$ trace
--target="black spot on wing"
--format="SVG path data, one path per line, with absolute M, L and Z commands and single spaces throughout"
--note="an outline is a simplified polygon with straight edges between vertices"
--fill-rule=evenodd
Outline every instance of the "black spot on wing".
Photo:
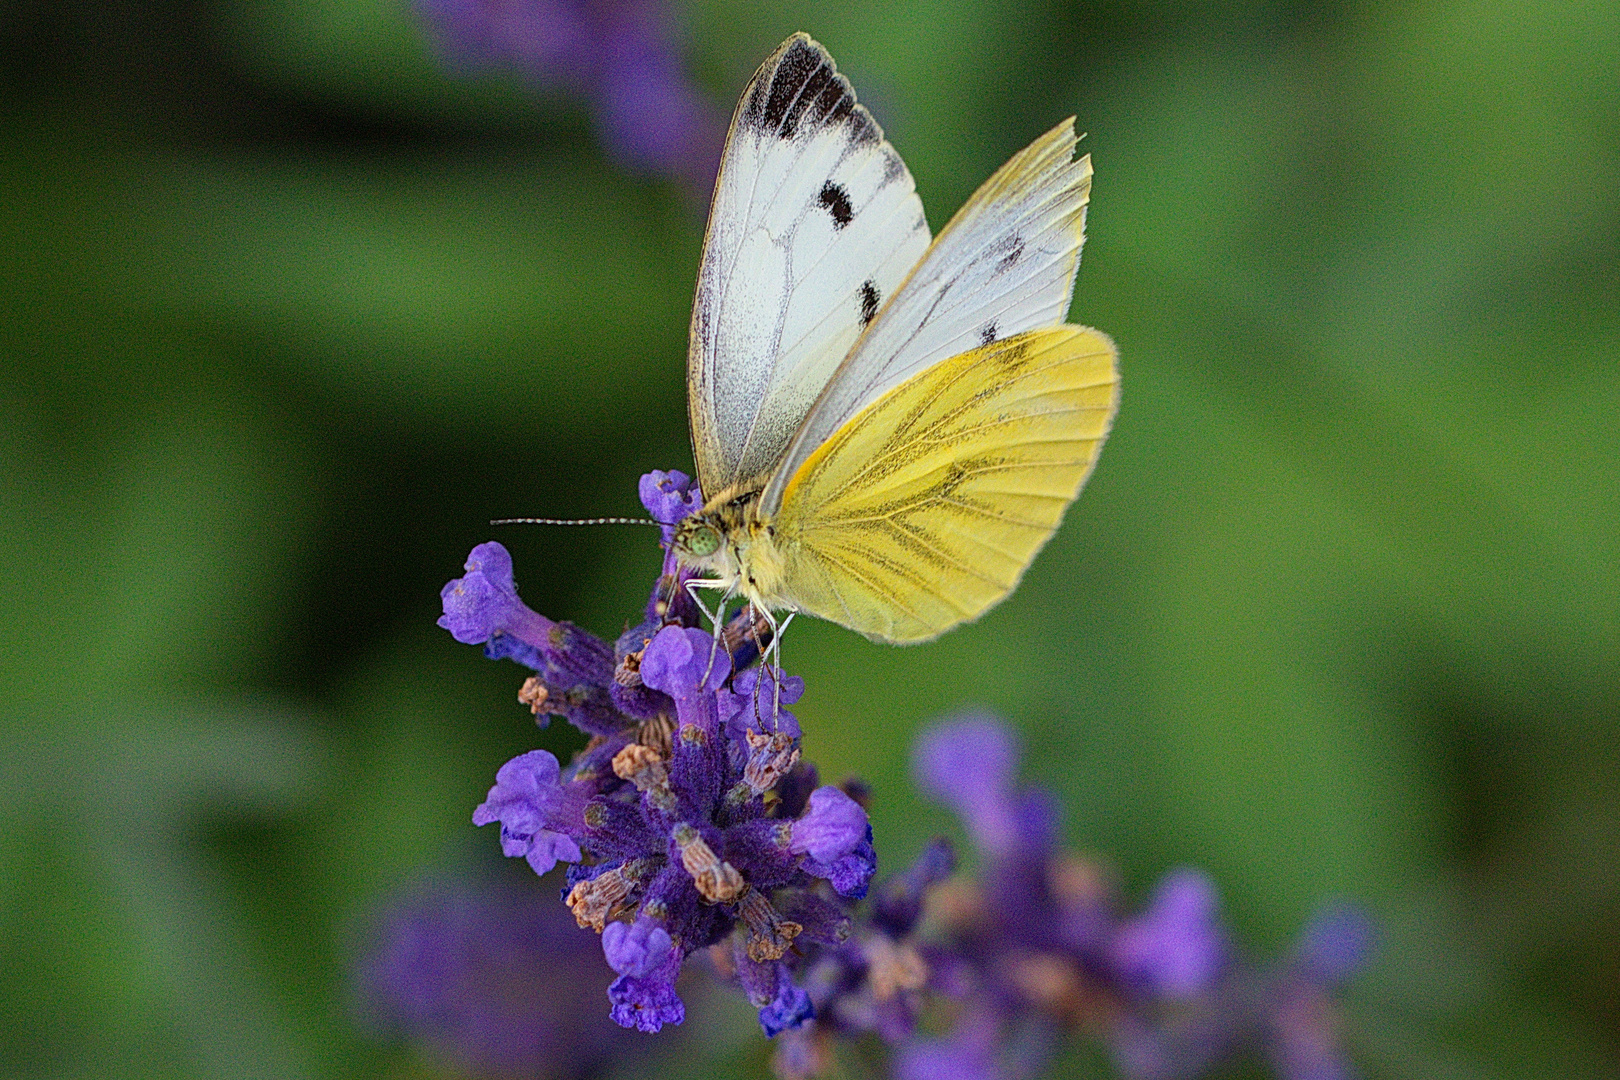
M 819 202 L 831 215 L 835 230 L 840 230 L 852 220 L 853 210 L 847 191 L 843 186 L 829 179 L 824 185 L 819 194 Z
M 980 334 L 980 342 L 981 346 L 989 345 L 997 340 L 998 329 L 996 322 L 991 322 L 981 329 Z
M 873 281 L 867 280 L 860 286 L 861 323 L 863 327 L 869 324 L 875 316 L 880 305 L 881 297 Z

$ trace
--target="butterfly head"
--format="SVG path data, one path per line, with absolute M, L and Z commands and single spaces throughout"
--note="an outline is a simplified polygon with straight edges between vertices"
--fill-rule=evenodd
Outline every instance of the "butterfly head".
M 734 488 L 727 488 L 706 503 L 703 509 L 680 520 L 676 526 L 672 543 L 674 553 L 682 565 L 728 580 L 738 576 L 739 561 L 751 546 L 749 541 L 755 527 L 757 491 L 753 489 L 740 493 Z
M 683 519 L 677 527 L 673 540 L 675 551 L 682 562 L 692 566 L 706 565 L 723 546 L 723 539 L 720 529 L 703 514 Z
M 671 548 L 681 565 L 704 575 L 710 581 L 725 583 L 763 608 L 774 609 L 791 606 L 780 594 L 781 572 L 780 557 L 772 541 L 770 524 L 751 512 L 754 500 L 750 498 L 719 498 L 699 513 L 683 518 L 676 527 Z

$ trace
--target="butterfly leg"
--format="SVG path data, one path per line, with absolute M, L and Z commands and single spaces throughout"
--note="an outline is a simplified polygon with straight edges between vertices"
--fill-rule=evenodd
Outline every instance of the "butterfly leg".
M 756 677 L 753 688 L 752 702 L 755 718 L 764 731 L 759 705 L 760 685 L 760 677 L 768 668 L 765 658 L 768 654 L 769 646 L 762 641 L 757 616 L 761 616 L 772 631 L 771 642 L 775 640 L 774 634 L 775 622 L 769 611 L 750 602 L 746 609 L 750 615 L 748 628 L 760 657 L 760 667 L 756 671 Z
M 718 580 L 700 579 L 693 578 L 685 582 L 684 586 L 689 595 L 702 614 L 709 618 L 712 625 L 720 622 L 717 612 L 709 608 L 701 599 L 698 594 L 698 590 L 703 588 L 714 589 L 726 588 L 726 583 Z M 726 596 L 722 597 L 722 603 L 729 598 L 730 593 L 728 588 Z
M 704 615 L 710 619 L 713 627 L 713 638 L 710 655 L 704 676 L 705 683 L 712 673 L 713 667 L 724 633 L 724 613 L 726 605 L 734 594 L 736 589 L 736 582 L 727 582 L 716 579 L 693 579 L 686 582 L 686 588 L 693 601 Z M 725 589 L 712 611 L 698 597 L 697 592 L 699 588 Z
M 779 623 L 767 607 L 755 606 L 754 610 L 759 613 L 770 629 L 770 642 L 760 647 L 760 677 L 769 676 L 773 684 L 773 703 L 772 728 L 776 728 L 780 712 L 781 683 L 783 676 L 781 661 L 781 637 L 786 628 L 797 614 L 797 610 L 789 609 L 785 617 Z M 759 681 L 755 682 L 755 716 L 759 719 L 758 699 Z
M 772 622 L 772 640 L 769 648 L 774 657 L 774 669 L 773 680 L 775 692 L 775 699 L 773 711 L 773 724 L 780 715 L 780 701 L 783 672 L 781 656 L 781 642 L 786 630 L 797 614 L 796 610 L 790 608 L 779 624 Z M 761 663 L 769 663 L 768 658 Z

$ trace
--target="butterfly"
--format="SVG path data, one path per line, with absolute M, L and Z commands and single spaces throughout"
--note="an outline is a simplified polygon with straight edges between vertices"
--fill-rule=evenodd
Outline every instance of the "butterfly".
M 715 187 L 691 321 L 688 363 L 689 420 L 703 508 L 680 522 L 671 541 L 678 563 L 696 576 L 687 586 L 722 591 L 715 625 L 731 597 L 743 596 L 778 636 L 801 611 L 893 644 L 925 641 L 979 615 L 1009 595 L 1091 473 L 1118 406 L 1117 353 L 1109 336 L 1067 322 L 1091 182 L 1089 155 L 1076 160 L 1073 117 L 1038 138 L 992 175 L 933 239 L 909 170 L 824 48 L 801 32 L 788 39 L 758 70 L 735 109 Z

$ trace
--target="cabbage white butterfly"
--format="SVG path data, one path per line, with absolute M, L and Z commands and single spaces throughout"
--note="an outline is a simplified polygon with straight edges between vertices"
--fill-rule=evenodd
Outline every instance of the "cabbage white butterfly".
M 757 71 L 734 114 L 713 196 L 691 323 L 688 365 L 689 420 L 704 508 L 681 521 L 672 542 L 679 563 L 706 576 L 687 584 L 725 593 L 713 616 L 740 593 L 777 632 L 799 611 L 838 623 L 879 641 L 923 642 L 984 612 L 1009 594 L 1088 478 L 1119 401 L 1115 346 L 1098 330 L 1063 323 L 1072 295 L 1091 180 L 1089 156 L 1073 160 L 1076 141 L 1071 117 L 1007 161 L 932 240 L 910 172 L 823 48 L 801 32 L 788 39 Z

